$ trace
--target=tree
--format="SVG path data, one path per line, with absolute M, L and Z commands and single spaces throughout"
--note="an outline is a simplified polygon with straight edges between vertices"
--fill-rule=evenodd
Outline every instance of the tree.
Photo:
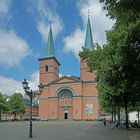
M 139 91 L 140 91 L 140 38 L 140 5 L 139 0 L 134 1 L 130 0 L 99 0 L 105 4 L 104 9 L 108 10 L 108 16 L 116 21 L 116 22 L 111 30 L 107 32 L 106 37 L 107 35 L 107 44 L 102 47 L 97 47 L 93 52 L 88 50 L 84 50 L 84 52 L 79 54 L 85 59 L 87 59 L 88 65 L 91 69 L 97 71 L 97 75 L 98 89 L 100 94 L 101 100 L 101 104 L 103 104 L 104 108 L 109 109 L 110 102 L 113 102 L 114 106 L 118 108 L 124 108 L 126 115 L 126 126 L 128 129 L 128 111 L 132 104 L 139 104 L 140 95 Z
M 133 0 L 113 0 L 115 1 L 107 0 L 102 0 L 100 1 L 105 2 L 105 7 L 108 11 L 108 15 L 112 18 L 116 20 L 116 23 L 113 28 L 107 35 L 108 45 L 110 45 L 117 48 L 116 49 L 116 50 L 121 59 L 120 60 L 120 78 L 119 82 L 122 83 L 122 92 L 122 96 L 124 104 L 124 106 L 126 114 L 126 127 L 128 127 L 128 108 L 135 100 L 135 103 L 140 102 L 136 99 L 140 99 L 140 95 L 139 91 L 140 87 L 140 79 L 139 81 L 140 73 L 140 8 L 140 4 L 139 0 L 131 1 Z
M 0 121 L 1 119 L 1 115 L 6 109 L 6 100 L 5 100 L 3 95 L 2 94 L 1 92 L 0 94 Z
M 23 98 L 22 94 L 18 93 L 14 93 L 10 98 L 9 103 L 10 108 L 10 112 L 12 115 L 13 113 L 15 117 L 13 118 L 16 119 L 17 114 L 21 114 L 25 112 L 24 103 L 23 105 L 22 98 Z

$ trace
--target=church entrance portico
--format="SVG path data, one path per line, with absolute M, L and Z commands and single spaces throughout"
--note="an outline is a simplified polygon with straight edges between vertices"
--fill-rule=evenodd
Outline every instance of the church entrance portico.
M 73 100 L 73 93 L 68 89 L 63 89 L 59 91 L 57 95 L 58 97 L 60 111 L 61 109 L 62 111 L 60 114 L 60 119 L 72 119 L 72 114 Z

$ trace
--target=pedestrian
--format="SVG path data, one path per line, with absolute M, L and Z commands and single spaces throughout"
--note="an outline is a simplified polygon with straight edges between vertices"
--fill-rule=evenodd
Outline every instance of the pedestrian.
M 134 124 L 133 122 L 133 127 L 136 128 L 140 127 L 139 126 L 137 122 L 137 120 L 135 120 Z
M 106 118 L 103 118 L 103 123 L 105 127 L 106 125 Z

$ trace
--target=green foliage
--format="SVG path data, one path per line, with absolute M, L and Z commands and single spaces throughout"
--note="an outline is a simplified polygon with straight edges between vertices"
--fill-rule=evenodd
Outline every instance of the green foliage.
M 23 103 L 23 99 L 22 101 L 23 97 L 22 94 L 18 93 L 14 93 L 14 94 L 10 96 L 6 95 L 3 95 L 1 92 L 0 95 L 0 121 L 1 119 L 1 113 L 8 114 L 13 114 L 15 115 L 15 119 L 16 119 L 16 115 L 19 114 L 25 113 L 25 108 Z
M 6 108 L 6 100 L 5 100 L 3 95 L 0 93 L 0 112 L 4 112 Z
M 140 88 L 140 8 L 140 4 L 139 0 L 99 0 L 105 4 L 104 8 L 108 11 L 108 16 L 116 21 L 116 22 L 111 30 L 107 32 L 107 44 L 102 47 L 96 44 L 96 48 L 94 51 L 84 50 L 79 54 L 82 58 L 87 60 L 88 65 L 91 70 L 96 70 L 98 86 L 99 93 L 102 110 L 111 111 L 117 110 L 117 108 L 123 108 L 127 109 L 128 108 L 132 110 L 137 108 L 138 110 L 140 105 L 139 99 L 140 101 L 140 92 L 139 94 Z
M 119 23 L 127 24 L 127 22 L 136 22 L 138 18 L 139 20 L 140 16 L 140 7 L 139 9 L 140 5 L 140 1 L 138 0 L 133 1 L 135 0 L 100 0 L 100 2 L 102 2 L 105 4 L 104 9 L 106 9 L 108 12 L 108 16 L 109 16 L 114 19 L 118 19 L 117 20 L 116 24 L 121 24 Z
M 0 121 L 1 119 L 1 115 L 2 113 L 6 113 L 8 109 L 8 105 L 6 101 L 7 97 L 6 99 L 7 96 L 6 95 L 2 95 L 2 93 L 0 93 Z
M 18 93 L 14 93 L 10 98 L 9 103 L 10 109 L 10 113 L 15 115 L 15 118 L 17 114 L 20 114 L 25 112 L 24 103 L 23 105 L 22 98 L 23 98 L 22 94 Z

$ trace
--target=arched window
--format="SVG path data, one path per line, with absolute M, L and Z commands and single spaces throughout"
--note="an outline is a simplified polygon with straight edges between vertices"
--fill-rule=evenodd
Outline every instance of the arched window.
M 58 96 L 58 98 L 72 98 L 73 96 L 72 92 L 68 89 L 61 89 L 63 90 L 59 91 Z

